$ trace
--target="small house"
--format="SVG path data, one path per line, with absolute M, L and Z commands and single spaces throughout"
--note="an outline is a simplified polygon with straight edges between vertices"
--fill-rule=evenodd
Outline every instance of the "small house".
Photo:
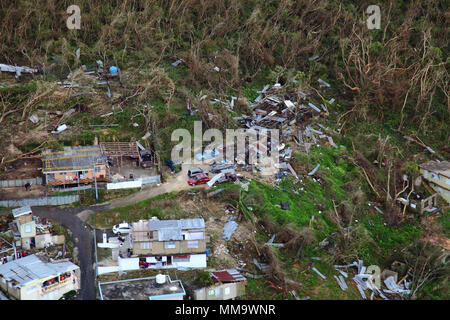
M 206 267 L 206 248 L 205 223 L 203 219 L 158 220 L 154 218 L 149 220 L 141 220 L 132 224 L 132 233 L 133 253 L 142 257 L 140 264 L 147 267 Z
M 46 150 L 42 155 L 43 169 L 42 169 L 47 185 L 71 185 L 83 183 L 91 183 L 95 181 L 107 181 L 108 175 L 108 168 L 107 158 L 102 150 L 100 146 L 79 146 L 77 147 L 66 147 L 61 151 L 56 151 Z
M 58 300 L 66 293 L 73 290 L 78 290 L 80 287 L 80 268 L 76 265 L 69 261 L 57 262 L 50 262 L 44 256 L 35 254 L 20 258 L 0 265 L 0 289 L 6 293 L 11 297 L 18 300 Z
M 227 270 L 223 270 L 210 272 L 210 276 L 214 282 L 212 286 L 201 288 L 194 291 L 194 300 L 228 300 L 237 298 L 245 295 L 246 278 L 240 274 L 237 270 L 233 269 L 229 269 Z

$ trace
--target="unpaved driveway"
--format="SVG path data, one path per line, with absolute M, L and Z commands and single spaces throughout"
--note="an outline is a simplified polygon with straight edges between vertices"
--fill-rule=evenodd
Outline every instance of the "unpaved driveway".
M 145 188 L 138 192 L 128 196 L 116 199 L 111 200 L 103 204 L 107 209 L 111 209 L 125 206 L 146 200 L 159 195 L 175 191 L 179 191 L 192 188 L 192 187 L 187 184 L 188 179 L 187 172 L 192 167 L 199 167 L 207 170 L 208 166 L 206 165 L 187 165 L 183 164 L 182 171 L 174 175 L 168 179 L 168 181 L 158 186 L 154 187 Z

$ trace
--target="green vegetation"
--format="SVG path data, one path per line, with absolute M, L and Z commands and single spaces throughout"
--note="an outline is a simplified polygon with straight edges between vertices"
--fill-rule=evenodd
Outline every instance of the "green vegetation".
M 232 129 L 239 124 L 232 118 L 249 112 L 247 102 L 253 102 L 265 84 L 281 83 L 283 94 L 295 91 L 312 92 L 305 102 L 327 105 L 329 112 L 309 121 L 327 126 L 338 148 L 314 145 L 307 152 L 292 145 L 295 151 L 290 162 L 299 176 L 298 182 L 287 176 L 274 183 L 267 183 L 255 175 L 246 192 L 234 184 L 220 185 L 226 190 L 214 197 L 215 204 L 232 204 L 256 229 L 255 240 L 262 242 L 268 240 L 269 233 L 258 227 L 261 222 L 273 227 L 272 233 L 285 235 L 286 248 L 270 249 L 268 253 L 279 266 L 276 275 L 303 283 L 297 293 L 302 297 L 359 299 L 359 293 L 353 288 L 343 294 L 332 277 L 331 265 L 335 262 L 353 262 L 356 258 L 388 268 L 393 259 L 405 259 L 404 251 L 418 244 L 423 235 L 435 230 L 407 210 L 405 214 L 395 200 L 403 190 L 402 175 L 419 176 L 418 164 L 432 159 L 420 144 L 406 140 L 404 135 L 419 139 L 445 157 L 449 156 L 448 53 L 448 31 L 442 22 L 447 20 L 448 2 L 441 0 L 412 2 L 383 0 L 378 2 L 383 14 L 381 30 L 369 30 L 365 24 L 367 3 L 350 1 L 293 1 L 257 0 L 241 1 L 131 0 L 126 2 L 78 0 L 82 16 L 81 30 L 68 30 L 65 23 L 67 2 L 61 1 L 3 1 L 0 7 L 0 61 L 17 65 L 44 66 L 45 73 L 32 79 L 25 75 L 17 80 L 5 74 L 0 74 L 0 170 L 4 168 L 22 152 L 35 156 L 46 148 L 92 144 L 96 141 L 133 141 L 150 132 L 150 138 L 142 143 L 156 151 L 162 162 L 171 157 L 173 131 L 181 127 L 193 132 L 194 121 L 202 121 L 203 128 Z M 203 214 L 193 205 L 188 210 L 182 202 L 185 192 L 166 194 L 131 205 L 93 214 L 89 222 L 105 229 L 123 221 L 134 221 L 151 217 L 179 219 Z M 107 97 L 105 87 L 96 84 L 79 70 L 83 64 L 92 69 L 98 59 L 106 66 L 119 66 L 121 81 L 111 83 L 112 98 Z M 248 299 L 293 299 L 265 278 L 248 280 Z M 99 189 L 99 202 L 95 200 L 93 189 L 81 193 L 80 206 L 100 203 L 136 192 L 132 190 L 108 192 Z M 435 299 L 448 297 L 447 287 L 441 287 L 442 278 L 436 277 L 423 287 L 422 295 Z M 54 82 L 67 79 L 69 74 L 74 82 L 81 83 L 89 94 L 74 97 L 75 90 L 60 87 Z M 436 233 L 449 237 L 450 227 L 447 210 L 436 219 Z M 313 264 L 328 278 L 325 282 L 305 267 L 315 255 L 324 259 Z M 232 112 L 219 103 L 211 106 L 210 100 L 230 101 L 231 96 L 239 97 Z M 64 122 L 71 128 L 60 135 L 48 134 L 52 129 Z M 330 83 L 330 88 L 319 90 L 318 77 Z M 27 120 L 35 113 L 42 120 L 36 125 Z M 367 206 L 369 202 L 377 203 L 384 215 Z M 77 111 L 67 118 L 61 118 L 66 111 L 77 106 Z M 209 265 L 219 266 L 224 262 L 211 256 Z M 418 254 L 415 260 L 409 258 L 409 266 L 413 268 L 422 255 Z M 319 249 L 318 244 L 325 239 L 331 241 L 329 246 Z M 319 168 L 314 176 L 307 175 L 318 163 Z M 281 202 L 289 202 L 289 210 L 280 209 Z M 66 235 L 66 230 L 56 224 L 56 231 Z M 183 62 L 176 67 L 171 63 L 181 58 Z M 78 47 L 81 51 L 80 60 L 74 56 Z M 190 116 L 187 105 L 198 112 Z M 326 103 L 332 98 L 336 100 L 332 105 Z

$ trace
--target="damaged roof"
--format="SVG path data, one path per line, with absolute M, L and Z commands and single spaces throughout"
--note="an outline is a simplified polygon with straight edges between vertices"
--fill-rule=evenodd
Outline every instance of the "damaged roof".
M 64 151 L 55 151 L 47 150 L 42 154 L 43 172 L 46 173 L 56 171 L 62 171 L 83 170 L 92 169 L 95 164 L 100 165 L 107 163 L 107 159 L 101 150 L 100 146 L 80 146 L 76 147 L 64 147 Z
M 197 229 L 205 229 L 205 224 L 204 219 L 200 218 L 192 219 L 168 220 L 149 220 L 149 231 L 158 231 L 158 241 L 181 240 L 183 239 L 182 234 L 182 230 Z
M 437 161 L 432 160 L 430 161 L 429 161 L 419 165 L 419 167 L 429 171 L 432 171 L 443 175 L 447 177 L 450 177 L 450 162 L 446 161 L 437 162 Z
M 32 213 L 30 206 L 23 206 L 25 207 L 15 208 L 17 209 L 12 209 L 12 213 L 14 218 L 16 218 L 20 216 Z
M 231 282 L 237 282 L 244 281 L 247 279 L 239 273 L 236 269 L 227 269 L 229 270 L 214 271 L 210 273 L 211 276 L 215 282 L 220 282 L 224 283 Z
M 52 276 L 56 276 L 62 273 L 69 272 L 80 268 L 71 262 L 67 261 L 54 263 L 45 262 L 36 255 L 31 255 L 8 262 L 4 264 L 0 265 L 0 275 L 7 281 L 15 281 L 15 287 L 21 287 L 30 282 Z

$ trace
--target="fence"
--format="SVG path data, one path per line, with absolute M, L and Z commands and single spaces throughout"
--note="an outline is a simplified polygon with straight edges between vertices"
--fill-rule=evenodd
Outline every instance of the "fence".
M 112 183 L 107 183 L 107 189 L 110 190 L 117 189 L 138 188 L 142 187 L 144 185 L 158 184 L 162 182 L 159 175 L 156 176 L 150 176 L 140 177 L 136 179 L 130 180 L 118 181 L 114 181 L 114 179 Z
M 92 185 L 85 185 L 87 186 L 72 187 L 60 188 L 62 189 L 55 188 L 51 190 L 53 191 L 63 192 L 76 191 L 80 191 L 85 190 L 92 189 Z
M 35 184 L 40 185 L 44 184 L 43 183 L 42 177 L 37 177 L 39 178 L 22 179 L 12 180 L 0 180 L 0 188 L 16 187 L 20 187 L 26 185 L 24 184 L 30 183 L 31 185 Z
M 138 179 L 142 181 L 142 185 L 155 184 L 160 184 L 161 182 L 160 176 L 158 175 L 154 176 L 151 176 L 141 177 Z
M 51 197 L 33 198 L 14 200 L 6 200 L 0 201 L 0 207 L 11 207 L 34 206 L 40 206 L 57 205 L 61 205 L 73 203 L 79 201 L 79 195 L 70 195 L 66 196 L 55 196 Z

